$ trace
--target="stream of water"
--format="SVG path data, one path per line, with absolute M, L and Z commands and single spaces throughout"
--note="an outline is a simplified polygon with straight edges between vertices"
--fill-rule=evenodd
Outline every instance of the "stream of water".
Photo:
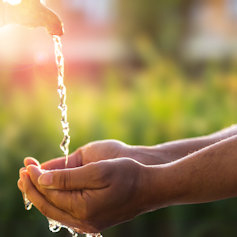
M 66 88 L 64 84 L 64 58 L 62 48 L 62 44 L 60 36 L 58 36 L 54 35 L 53 38 L 55 50 L 56 66 L 57 64 L 58 74 L 58 92 L 60 99 L 60 103 L 58 107 L 61 111 L 61 122 L 64 136 L 62 141 L 60 145 L 60 147 L 64 154 L 66 158 L 65 161 L 65 167 L 69 166 L 68 165 L 69 144 L 70 144 L 69 128 L 69 124 L 67 118 L 67 114 L 66 93 Z M 78 233 L 73 230 L 72 228 L 65 226 L 58 222 L 51 219 L 48 219 L 49 223 L 49 228 L 52 232 L 56 232 L 60 231 L 61 228 L 66 228 L 71 233 L 73 237 L 77 237 Z M 103 236 L 99 233 L 97 234 L 86 234 L 86 237 L 101 237 Z
M 58 92 L 60 99 L 60 103 L 58 107 L 61 111 L 61 122 L 64 136 L 62 141 L 60 145 L 60 148 L 63 152 L 65 156 L 65 167 L 69 166 L 68 165 L 69 145 L 70 144 L 69 125 L 67 117 L 66 91 L 66 88 L 64 84 L 64 58 L 62 48 L 62 44 L 60 36 L 58 36 L 54 35 L 53 38 L 55 50 L 55 55 L 56 63 L 58 71 Z M 78 237 L 78 234 L 73 228 L 63 225 L 59 222 L 48 218 L 49 226 L 50 231 L 55 232 L 59 232 L 62 228 L 66 228 L 72 235 L 72 237 Z M 25 209 L 29 211 L 32 207 L 32 204 L 28 199 L 25 193 L 24 196 Z M 97 234 L 86 234 L 86 237 L 101 237 L 103 236 L 99 233 Z
M 69 129 L 69 124 L 67 118 L 67 114 L 66 93 L 66 88 L 64 84 L 64 58 L 62 48 L 62 44 L 60 36 L 53 35 L 53 39 L 54 43 L 55 51 L 56 64 L 58 69 L 58 92 L 60 99 L 60 103 L 58 107 L 61 111 L 61 122 L 64 136 L 62 142 L 61 141 L 60 147 L 64 154 L 66 158 L 65 161 L 65 167 L 67 167 L 68 163 L 69 146 L 70 142 Z

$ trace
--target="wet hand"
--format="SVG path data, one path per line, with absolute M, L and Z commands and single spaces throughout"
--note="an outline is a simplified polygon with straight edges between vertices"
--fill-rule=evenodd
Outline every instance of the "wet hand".
M 128 145 L 120 141 L 116 140 L 103 140 L 101 141 L 97 141 L 89 143 L 81 147 L 71 154 L 69 155 L 67 168 L 73 168 L 82 166 L 90 163 L 99 161 L 124 157 L 130 158 L 143 164 L 150 165 L 164 163 L 164 155 L 156 154 L 151 156 L 151 149 L 133 146 Z M 41 164 L 41 168 L 46 170 L 59 169 L 65 169 L 65 157 L 60 158 L 53 159 Z M 24 162 L 25 166 L 32 164 L 40 165 L 35 163 L 37 162 L 31 159 L 33 158 L 27 158 Z
M 73 168 L 78 167 L 94 162 L 122 157 L 127 157 L 135 159 L 135 155 L 132 155 L 131 151 L 131 146 L 126 145 L 126 144 L 116 140 L 105 140 L 99 141 L 89 143 L 81 147 L 71 154 L 69 155 L 68 160 L 68 164 L 67 168 Z M 40 165 L 36 159 L 28 157 L 24 161 L 25 168 L 29 165 L 33 165 L 40 166 L 42 170 L 46 170 L 65 169 L 65 157 L 57 158 L 48 161 Z M 131 156 L 127 155 L 131 154 Z
M 100 231 L 108 227 L 131 219 L 145 211 L 145 206 L 147 195 L 145 191 L 147 187 L 145 166 L 131 159 L 125 158 L 103 161 L 95 163 L 91 163 L 82 167 L 60 170 L 50 171 L 45 173 L 38 167 L 33 165 L 27 166 L 27 171 L 23 171 L 18 185 L 20 189 L 26 193 L 29 199 L 44 215 L 60 222 L 64 224 L 78 228 L 86 232 L 95 233 Z
M 88 164 L 92 162 L 96 162 L 102 160 L 117 158 L 122 156 L 126 156 L 130 151 L 130 146 L 126 145 L 126 144 L 116 140 L 106 140 L 100 141 L 92 142 L 78 149 L 73 153 L 69 155 L 67 168 L 73 168 Z M 31 165 L 40 166 L 42 170 L 46 170 L 65 169 L 65 157 L 56 158 L 41 164 L 35 159 L 30 157 L 24 158 L 24 163 L 25 167 L 20 169 L 19 174 L 23 171 L 25 171 L 27 166 Z

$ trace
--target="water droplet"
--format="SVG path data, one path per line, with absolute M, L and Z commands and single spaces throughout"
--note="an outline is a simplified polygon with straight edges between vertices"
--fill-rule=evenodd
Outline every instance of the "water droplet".
M 99 233 L 95 233 L 93 234 L 86 234 L 86 237 L 104 237 Z
M 60 223 L 49 218 L 48 219 L 49 225 L 49 229 L 50 231 L 55 233 L 60 231 L 62 226 L 61 225 Z
M 30 211 L 33 205 L 29 200 L 27 197 L 28 196 L 24 193 L 23 192 L 23 197 L 25 208 L 25 209 L 29 211 L 29 209 Z

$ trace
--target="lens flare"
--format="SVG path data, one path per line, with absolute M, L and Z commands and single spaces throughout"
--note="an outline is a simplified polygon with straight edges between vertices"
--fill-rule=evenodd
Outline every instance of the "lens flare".
M 3 2 L 7 2 L 12 5 L 16 5 L 21 3 L 22 0 L 3 0 Z

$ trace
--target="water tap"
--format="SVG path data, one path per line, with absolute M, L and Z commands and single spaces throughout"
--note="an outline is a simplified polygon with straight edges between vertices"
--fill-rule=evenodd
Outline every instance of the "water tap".
M 13 24 L 19 24 L 30 27 L 45 27 L 51 35 L 59 35 L 59 36 L 63 34 L 63 25 L 60 19 L 53 11 L 48 8 L 38 0 L 22 0 L 19 4 L 13 5 L 7 2 L 3 2 L 0 0 L 0 25 Z

